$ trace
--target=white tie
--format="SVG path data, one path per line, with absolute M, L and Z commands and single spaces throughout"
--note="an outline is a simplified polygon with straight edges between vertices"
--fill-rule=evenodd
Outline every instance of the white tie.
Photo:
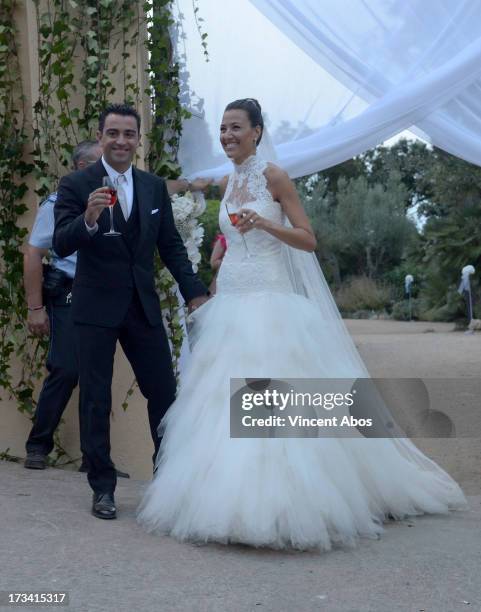
M 116 180 L 117 190 L 117 195 L 119 203 L 125 219 L 127 221 L 129 217 L 129 212 L 127 200 L 127 196 L 124 188 L 123 183 L 127 181 L 126 177 L 122 174 L 119 174 Z

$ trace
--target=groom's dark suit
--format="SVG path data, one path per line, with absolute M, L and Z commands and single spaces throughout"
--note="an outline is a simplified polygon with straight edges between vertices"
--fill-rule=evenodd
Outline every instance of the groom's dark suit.
M 154 283 L 154 256 L 156 247 L 161 258 L 176 280 L 186 303 L 208 291 L 194 273 L 182 241 L 175 227 L 169 197 L 164 180 L 133 167 L 134 198 L 131 214 L 126 222 L 119 205 L 114 206 L 114 227 L 123 235 L 114 237 L 103 235 L 109 228 L 109 212 L 106 208 L 98 219 L 98 231 L 92 236 L 87 229 L 84 217 L 89 194 L 102 186 L 102 177 L 108 174 L 100 160 L 87 169 L 72 173 L 61 180 L 55 210 L 54 250 L 62 258 L 78 250 L 77 268 L 72 293 L 72 315 L 75 326 L 79 363 L 81 430 L 82 448 L 90 463 L 89 482 L 95 493 L 114 492 L 117 475 L 110 458 L 110 436 L 111 386 L 115 348 L 118 339 L 131 364 L 143 395 L 147 398 L 150 427 L 156 454 L 159 444 L 156 428 L 175 396 L 175 382 L 168 343 L 162 320 L 160 306 Z

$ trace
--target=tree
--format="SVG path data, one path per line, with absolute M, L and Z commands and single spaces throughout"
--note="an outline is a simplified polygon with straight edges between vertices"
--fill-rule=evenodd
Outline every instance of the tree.
M 314 228 L 318 242 L 317 254 L 327 276 L 338 285 L 349 276 L 364 275 L 394 284 L 401 291 L 405 273 L 415 273 L 421 314 L 431 319 L 450 320 L 463 316 L 463 304 L 457 293 L 461 268 L 469 263 L 481 272 L 481 168 L 475 166 L 421 142 L 402 140 L 391 147 L 378 147 L 342 164 L 297 181 L 298 189 Z M 405 215 L 414 204 L 425 220 L 424 226 L 418 231 Z M 481 291 L 475 275 L 471 280 L 475 299 L 475 314 L 481 315 Z
M 336 179 L 336 191 L 330 190 L 333 181 L 323 173 L 316 175 L 304 183 L 300 191 L 307 213 L 311 220 L 318 243 L 318 254 L 321 264 L 328 264 L 328 274 L 338 284 L 343 276 L 366 275 L 371 278 L 378 278 L 387 270 L 399 264 L 409 241 L 417 233 L 413 224 L 406 216 L 405 207 L 407 191 L 398 172 L 392 171 L 385 185 L 378 183 L 371 185 L 365 176 L 347 179 L 343 177 Z
M 459 283 L 462 266 L 472 264 L 479 273 L 481 266 L 481 169 L 438 149 L 433 149 L 430 165 L 424 175 L 424 179 L 430 187 L 431 195 L 422 205 L 420 209 L 427 219 L 423 228 L 420 245 L 409 257 L 410 261 L 422 270 L 423 289 L 421 293 L 424 305 L 424 315 L 431 319 L 442 320 L 450 320 L 461 318 L 465 311 L 463 303 L 456 290 Z M 479 316 L 479 305 L 481 298 L 478 281 L 474 275 L 472 282 L 475 305 L 475 315 Z
M 378 183 L 371 186 L 363 176 L 349 181 L 340 180 L 334 219 L 337 245 L 337 249 L 354 264 L 354 273 L 365 274 L 371 278 L 377 278 L 385 271 L 399 264 L 407 243 L 415 231 L 413 223 L 405 215 L 405 205 L 407 191 L 398 172 L 392 171 L 388 177 L 385 185 Z
M 435 147 L 431 154 L 430 162 L 427 166 L 422 178 L 419 182 L 418 188 L 429 193 L 429 197 L 421 204 L 420 212 L 428 218 L 437 218 L 448 217 L 452 214 L 461 213 L 480 202 L 481 198 L 481 168 L 451 155 Z
M 434 162 L 433 151 L 425 143 L 418 141 L 410 141 L 406 139 L 401 139 L 391 147 L 379 146 L 364 153 L 361 157 L 367 174 L 368 180 L 371 185 L 378 183 L 385 185 L 390 174 L 394 171 L 399 172 L 401 181 L 406 189 L 406 197 L 405 206 L 406 210 L 414 204 L 421 205 L 429 200 L 433 195 L 431 171 Z
M 317 241 L 316 254 L 327 278 L 337 285 L 341 284 L 341 273 L 339 261 L 336 251 L 334 217 L 335 203 L 335 197 L 329 190 L 329 182 L 327 177 L 316 174 L 306 180 L 298 181 L 298 191 L 303 201 L 305 210 L 311 222 Z

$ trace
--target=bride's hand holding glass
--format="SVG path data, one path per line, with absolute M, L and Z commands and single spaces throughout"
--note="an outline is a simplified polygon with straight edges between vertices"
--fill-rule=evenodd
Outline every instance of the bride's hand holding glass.
M 266 229 L 264 224 L 266 220 L 253 210 L 245 208 L 243 208 L 238 211 L 238 221 L 236 224 L 236 229 L 238 229 L 241 234 L 243 234 L 253 229 Z

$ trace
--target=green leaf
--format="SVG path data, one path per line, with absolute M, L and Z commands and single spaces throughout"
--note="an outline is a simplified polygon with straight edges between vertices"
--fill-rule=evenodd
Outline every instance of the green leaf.
M 66 100 L 69 98 L 68 94 L 66 90 L 62 88 L 61 88 L 56 91 L 56 95 L 59 101 Z

